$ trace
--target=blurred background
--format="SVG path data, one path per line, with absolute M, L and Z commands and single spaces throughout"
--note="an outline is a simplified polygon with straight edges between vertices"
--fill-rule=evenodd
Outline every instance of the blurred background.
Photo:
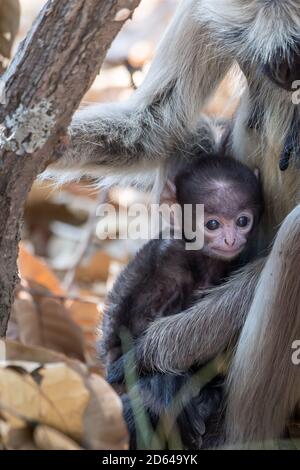
M 0 365 L 0 449 L 74 449 L 79 447 L 103 449 L 123 449 L 127 447 L 127 432 L 121 417 L 121 407 L 116 395 L 102 378 L 103 368 L 96 354 L 96 339 L 100 331 L 107 293 L 118 275 L 144 241 L 102 239 L 96 215 L 96 208 L 105 202 L 110 202 L 121 216 L 111 224 L 111 231 L 118 233 L 125 226 L 122 211 L 132 203 L 148 203 L 149 195 L 134 188 L 114 187 L 108 191 L 98 190 L 89 181 L 84 180 L 57 187 L 49 182 L 36 182 L 27 200 L 18 263 L 21 282 L 17 290 L 7 334 L 6 348 L 3 355 L 3 345 L 0 340 L 0 354 L 9 360 Z M 133 17 L 124 27 L 112 45 L 101 71 L 81 103 L 81 108 L 99 102 L 125 101 L 142 82 L 152 61 L 158 44 L 180 0 L 142 0 Z M 26 35 L 46 0 L 0 0 L 0 72 L 7 67 L 11 58 Z M 218 117 L 231 117 L 236 107 L 243 84 L 241 75 L 233 72 L 222 83 L 204 112 Z M 299 423 L 291 423 L 290 432 L 295 446 L 299 448 L 300 430 Z
M 9 329 L 8 336 L 27 344 L 39 345 L 68 352 L 64 343 L 50 337 L 49 330 L 58 324 L 59 316 L 67 315 L 83 335 L 85 352 L 94 360 L 96 330 L 101 318 L 106 294 L 118 274 L 143 242 L 118 240 L 99 240 L 95 231 L 97 220 L 95 216 L 96 206 L 105 201 L 113 203 L 117 210 L 133 202 L 145 202 L 147 195 L 132 188 L 114 188 L 108 192 L 99 192 L 89 186 L 87 180 L 57 188 L 48 183 L 35 183 L 26 205 L 23 234 L 19 262 L 19 267 L 22 280 Z M 96 102 L 119 101 L 126 100 L 141 83 L 150 65 L 157 46 L 180 0 L 143 0 L 134 15 L 133 20 L 127 23 L 112 45 L 100 74 L 83 100 L 81 106 L 88 106 Z M 225 80 L 207 109 L 207 113 L 222 116 L 231 116 L 236 105 L 235 80 Z M 12 49 L 14 53 L 20 42 L 26 35 L 46 0 L 20 0 L 21 8 L 20 27 Z M 44 298 L 53 298 L 56 302 L 56 309 L 45 307 Z M 32 324 L 39 324 L 39 329 L 32 328 Z M 121 217 L 118 224 L 122 224 Z

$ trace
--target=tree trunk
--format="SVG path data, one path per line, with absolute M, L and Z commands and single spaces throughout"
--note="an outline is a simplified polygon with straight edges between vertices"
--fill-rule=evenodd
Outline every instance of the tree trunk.
M 5 335 L 13 298 L 14 289 L 18 280 L 16 260 L 25 200 L 37 174 L 43 171 L 49 162 L 61 155 L 68 143 L 66 135 L 69 123 L 83 96 L 91 85 L 101 66 L 110 45 L 126 19 L 130 17 L 140 0 L 49 0 L 40 13 L 26 39 L 21 45 L 11 65 L 0 81 L 0 121 L 2 125 L 0 142 L 0 337 Z

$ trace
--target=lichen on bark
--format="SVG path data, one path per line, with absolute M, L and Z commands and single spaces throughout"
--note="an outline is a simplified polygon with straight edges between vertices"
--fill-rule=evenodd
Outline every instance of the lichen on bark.
M 51 134 L 55 126 L 55 112 L 52 108 L 51 104 L 46 100 L 44 100 L 29 109 L 20 104 L 19 106 L 13 114 L 6 117 L 1 130 L 0 139 L 0 147 L 8 151 L 14 152 L 18 155 L 32 154 L 44 146 Z

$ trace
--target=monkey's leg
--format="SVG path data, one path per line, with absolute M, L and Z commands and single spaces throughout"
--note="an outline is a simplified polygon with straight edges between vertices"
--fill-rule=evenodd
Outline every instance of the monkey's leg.
M 203 437 L 206 432 L 206 424 L 214 414 L 218 412 L 222 397 L 223 384 L 224 380 L 219 377 L 203 387 L 203 383 L 200 378 L 193 384 L 194 392 L 189 387 L 193 374 L 189 373 L 178 376 L 157 373 L 153 375 L 141 377 L 128 394 L 122 395 L 123 411 L 124 418 L 127 424 L 130 436 L 130 443 L 132 450 L 141 445 L 147 448 L 158 443 L 160 447 L 178 448 L 182 446 L 188 449 L 198 449 L 202 447 Z M 146 427 L 150 425 L 147 438 L 148 442 L 143 441 L 142 434 L 145 430 L 145 424 L 142 414 L 146 414 L 149 420 Z M 154 431 L 156 435 L 156 443 L 153 439 Z M 199 385 L 195 396 L 196 384 Z
M 202 364 L 224 350 L 231 341 L 235 340 L 243 325 L 252 303 L 256 286 L 265 262 L 264 258 L 252 263 L 232 277 L 228 282 L 221 286 L 213 289 L 210 294 L 191 308 L 175 316 L 168 317 L 152 322 L 145 335 L 138 343 L 136 357 L 140 358 L 140 364 L 141 368 L 158 370 L 162 372 L 172 372 L 176 373 L 188 369 L 197 363 Z
M 48 176 L 55 175 L 55 170 L 74 170 L 70 177 L 77 177 L 83 174 L 90 174 L 94 177 L 107 174 L 114 175 L 123 170 L 125 175 L 130 178 L 131 173 L 157 168 L 158 162 L 169 156 L 185 140 L 187 129 L 192 129 L 198 121 L 201 108 L 217 87 L 229 69 L 233 61 L 231 56 L 226 57 L 224 45 L 210 39 L 211 34 L 205 22 L 201 22 L 201 0 L 183 0 L 159 48 L 151 68 L 143 84 L 128 102 L 121 104 L 100 105 L 80 111 L 75 116 L 70 129 L 71 147 L 60 160 L 49 167 Z
M 227 435 L 227 442 L 231 444 L 253 442 L 259 443 L 263 441 L 282 437 L 284 433 L 286 425 L 300 399 L 300 373 L 299 366 L 292 364 L 292 345 L 294 341 L 300 339 L 300 277 L 299 273 L 300 261 L 300 205 L 285 220 L 279 232 L 270 256 L 260 278 L 252 305 L 240 337 L 228 384 Z

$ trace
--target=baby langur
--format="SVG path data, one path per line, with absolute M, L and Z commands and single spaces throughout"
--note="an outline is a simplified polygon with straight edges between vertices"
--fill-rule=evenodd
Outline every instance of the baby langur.
M 186 250 L 186 240 L 183 232 L 182 239 L 151 240 L 143 247 L 120 275 L 108 297 L 107 308 L 103 324 L 103 335 L 100 346 L 107 368 L 108 381 L 113 384 L 124 383 L 123 359 L 124 347 L 121 336 L 126 332 L 134 342 L 143 334 L 151 322 L 160 317 L 177 314 L 192 305 L 200 291 L 221 283 L 237 267 L 242 263 L 241 256 L 249 247 L 255 236 L 256 231 L 263 207 L 262 191 L 258 176 L 247 167 L 229 157 L 215 156 L 202 156 L 194 163 L 179 171 L 175 179 L 176 200 L 184 213 L 186 205 L 192 205 L 193 210 L 199 204 L 204 204 L 204 247 L 197 251 Z M 189 448 L 200 448 L 206 423 L 219 406 L 222 393 L 218 384 L 210 384 L 199 392 L 197 397 L 191 398 L 187 404 L 183 397 L 182 408 L 176 418 L 176 423 L 185 446 Z M 173 399 L 199 368 L 200 364 L 195 364 L 195 368 L 182 376 L 155 373 L 140 376 L 137 384 L 139 395 L 154 427 L 163 415 L 169 412 Z M 122 398 L 124 407 L 124 414 L 131 436 L 131 446 L 135 446 L 135 428 L 133 416 L 133 407 L 131 396 L 123 394 Z M 191 342 L 201 340 L 201 338 L 191 338 Z

